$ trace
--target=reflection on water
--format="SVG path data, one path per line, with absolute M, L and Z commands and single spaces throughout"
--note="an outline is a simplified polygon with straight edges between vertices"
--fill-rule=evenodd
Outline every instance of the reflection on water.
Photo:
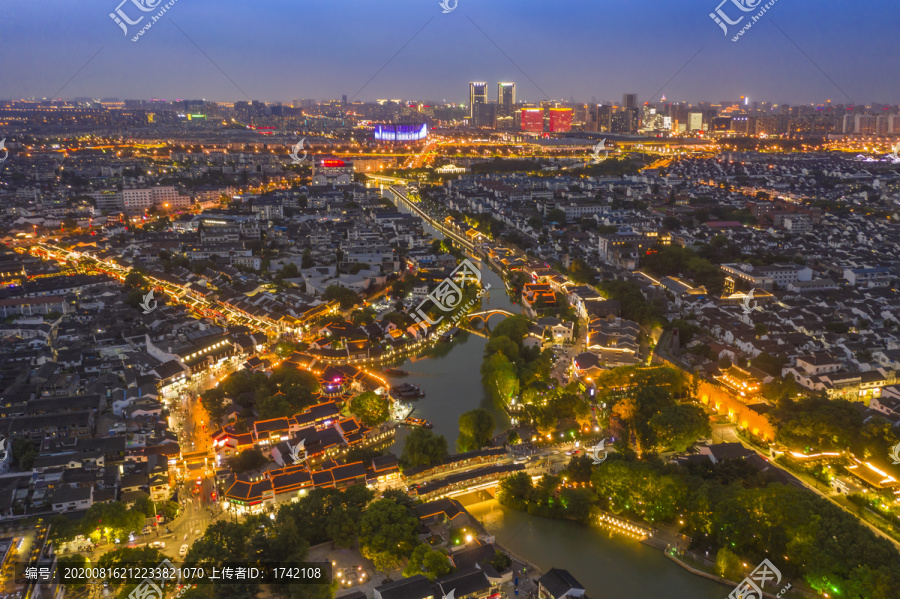
M 485 392 L 481 381 L 480 368 L 486 340 L 476 335 L 465 335 L 445 344 L 440 344 L 449 349 L 414 361 L 408 360 L 400 367 L 411 374 L 401 379 L 389 377 L 389 381 L 396 384 L 407 382 L 419 385 L 427 396 L 413 402 L 415 417 L 424 418 L 434 424 L 433 431 L 447 438 L 449 451 L 453 454 L 458 433 L 458 420 L 461 413 L 481 407 L 488 410 L 494 415 L 498 428 L 507 428 L 508 419 L 504 411 L 495 406 Z M 397 435 L 394 452 L 398 454 L 402 451 L 406 430 L 400 430 Z
M 468 506 L 469 512 L 480 519 L 501 545 L 545 571 L 553 566 L 568 569 L 586 588 L 591 599 L 723 599 L 730 590 L 719 584 L 690 574 L 664 556 L 660 551 L 600 530 L 565 521 L 540 519 L 502 507 L 494 500 Z M 433 422 L 434 432 L 447 438 L 450 453 L 455 452 L 459 416 L 466 411 L 481 407 L 493 413 L 499 430 L 508 427 L 508 419 L 502 407 L 493 405 L 482 385 L 480 370 L 486 340 L 478 335 L 464 333 L 452 342 L 439 344 L 435 349 L 414 361 L 408 359 L 398 367 L 411 373 L 407 378 L 388 378 L 393 383 L 409 382 L 420 386 L 427 397 L 414 401 L 415 416 Z M 482 309 L 502 309 L 518 314 L 522 308 L 510 301 L 501 278 L 485 264 L 482 270 L 483 283 L 491 285 L 489 297 L 482 298 Z M 400 428 L 392 451 L 400 456 L 407 431 Z M 426 224 L 426 229 L 438 239 L 444 236 Z M 401 203 L 400 211 L 409 212 Z
M 545 572 L 552 566 L 568 570 L 586 587 L 587 594 L 593 599 L 723 599 L 729 591 L 725 586 L 691 574 L 664 556 L 662 552 L 639 543 L 597 528 L 590 528 L 573 522 L 538 518 L 501 506 L 495 499 L 466 506 L 468 511 L 482 522 L 486 529 L 495 536 L 498 543 L 521 559 L 526 560 Z
M 410 383 L 419 385 L 427 397 L 413 402 L 415 417 L 424 418 L 434 424 L 433 431 L 447 438 L 449 452 L 455 452 L 459 416 L 464 412 L 478 408 L 484 408 L 493 414 L 498 430 L 508 428 L 509 420 L 502 406 L 495 405 L 483 388 L 480 371 L 486 339 L 477 335 L 464 332 L 450 342 L 438 342 L 435 346 L 414 359 L 407 359 L 395 367 L 410 372 L 409 376 L 401 378 L 387 377 L 392 384 Z M 482 298 L 481 309 L 504 309 L 517 314 L 521 309 L 510 302 L 502 279 L 485 265 L 482 271 L 483 284 L 491 284 L 491 294 Z M 407 431 L 399 430 L 393 450 L 398 456 L 401 452 Z M 500 322 L 498 317 L 491 320 L 491 325 Z

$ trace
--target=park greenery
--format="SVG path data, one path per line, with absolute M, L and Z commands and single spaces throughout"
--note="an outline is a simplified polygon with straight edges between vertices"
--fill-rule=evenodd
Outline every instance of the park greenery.
M 621 309 L 620 314 L 623 318 L 634 321 L 643 326 L 655 326 L 665 323 L 663 303 L 650 301 L 644 295 L 637 283 L 629 280 L 617 279 L 613 280 L 604 280 L 597 285 L 598 289 L 609 299 L 619 302 Z
M 373 493 L 364 486 L 354 486 L 343 491 L 332 489 L 314 489 L 298 501 L 278 507 L 274 520 L 267 515 L 250 516 L 238 522 L 226 521 L 213 522 L 190 548 L 184 562 L 187 567 L 198 566 L 219 567 L 228 562 L 255 565 L 270 563 L 301 563 L 307 560 L 310 546 L 329 541 L 342 548 L 358 548 L 377 563 L 392 568 L 396 561 L 411 554 L 416 541 L 417 520 L 407 505 L 396 501 L 393 497 L 372 503 Z M 248 581 L 243 584 L 202 584 L 188 590 L 184 596 L 188 599 L 210 598 L 224 596 L 245 599 L 256 597 L 261 588 L 254 582 Z M 292 599 L 332 599 L 335 589 L 328 584 L 300 585 L 271 585 L 270 590 L 281 597 Z M 100 563 L 112 565 L 121 562 L 160 563 L 164 556 L 144 554 L 156 550 L 125 548 L 104 554 Z M 121 591 L 116 589 L 117 596 L 126 597 L 138 581 L 126 581 Z
M 125 598 L 142 582 L 142 578 L 128 577 L 129 570 L 127 566 L 137 564 L 145 565 L 149 567 L 162 563 L 166 557 L 158 549 L 147 547 L 122 547 L 106 553 L 100 558 L 95 566 L 99 568 L 123 568 L 122 572 L 127 576 L 116 578 L 108 578 L 112 591 L 117 597 Z M 134 568 L 130 572 L 138 572 L 139 568 Z M 168 585 L 170 590 L 174 583 Z
M 255 470 L 268 463 L 269 459 L 258 449 L 254 447 L 244 450 L 240 453 L 228 459 L 228 464 L 232 471 L 236 474 Z
M 534 484 L 530 475 L 524 472 L 520 472 L 501 480 L 499 498 L 502 504 L 514 509 L 520 510 L 539 517 L 559 519 L 570 519 L 586 524 L 590 522 L 593 513 L 594 491 L 586 488 L 571 488 L 562 486 L 562 477 L 549 474 L 544 475 Z

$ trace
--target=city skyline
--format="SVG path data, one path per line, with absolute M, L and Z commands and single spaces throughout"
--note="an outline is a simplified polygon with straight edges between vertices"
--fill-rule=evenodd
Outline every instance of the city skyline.
M 816 15 L 790 4 L 776 4 L 739 43 L 732 43 L 709 17 L 716 3 L 674 7 L 653 0 L 639 7 L 608 4 L 580 8 L 573 3 L 554 4 L 556 19 L 542 18 L 542 5 L 526 0 L 514 7 L 461 3 L 450 15 L 429 3 L 398 2 L 389 9 L 364 5 L 259 6 L 235 19 L 236 3 L 226 0 L 213 12 L 203 5 L 177 3 L 138 43 L 132 43 L 108 16 L 116 4 L 93 0 L 76 8 L 53 0 L 40 7 L 17 5 L 7 8 L 7 20 L 15 25 L 0 44 L 8 65 L 0 76 L 5 98 L 111 97 L 130 98 L 204 98 L 224 102 L 255 99 L 272 103 L 302 97 L 371 101 L 380 98 L 413 98 L 466 103 L 464 84 L 470 81 L 516 81 L 519 102 L 570 99 L 585 103 L 619 97 L 623 90 L 634 91 L 642 101 L 657 101 L 664 93 L 670 101 L 710 101 L 747 96 L 780 104 L 862 104 L 900 102 L 887 73 L 896 72 L 900 61 L 890 47 L 891 30 L 880 14 L 887 2 L 868 3 L 847 14 L 834 2 L 821 2 Z M 652 44 L 633 43 L 652 32 Z M 577 7 L 578 19 L 568 14 Z

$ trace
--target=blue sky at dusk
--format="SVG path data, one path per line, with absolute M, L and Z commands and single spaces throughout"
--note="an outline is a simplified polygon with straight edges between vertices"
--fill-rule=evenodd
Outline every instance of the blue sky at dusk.
M 183 98 L 234 101 L 249 98 L 267 101 L 352 97 L 421 27 L 426 26 L 359 94 L 356 99 L 395 98 L 466 102 L 469 80 L 489 81 L 493 101 L 496 81 L 516 81 L 519 101 L 573 98 L 578 101 L 621 101 L 622 92 L 637 92 L 641 103 L 661 88 L 669 100 L 716 101 L 747 95 L 752 99 L 795 104 L 831 101 L 837 103 L 900 103 L 898 32 L 900 13 L 895 2 L 879 0 L 865 2 L 780 0 L 735 44 L 708 17 L 720 0 L 460 0 L 456 11 L 443 15 L 437 0 L 180 0 L 135 44 L 108 16 L 121 0 L 4 0 L 0 5 L 4 23 L 1 41 L 0 98 L 50 97 L 71 78 L 60 97 Z M 136 17 L 141 14 L 128 1 L 122 8 Z M 533 80 L 534 84 L 505 56 L 504 52 Z

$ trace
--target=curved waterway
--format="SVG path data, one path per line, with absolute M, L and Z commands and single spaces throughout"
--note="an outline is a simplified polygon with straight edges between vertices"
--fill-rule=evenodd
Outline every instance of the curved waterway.
M 488 531 L 496 537 L 496 542 L 518 557 L 536 566 L 544 573 L 551 567 L 566 569 L 586 588 L 586 594 L 593 599 L 724 599 L 731 590 L 725 586 L 692 574 L 677 565 L 658 550 L 602 529 L 588 527 L 574 522 L 542 519 L 504 507 L 494 500 L 467 505 L 468 511 L 483 524 Z
M 494 415 L 497 428 L 501 430 L 508 427 L 509 421 L 501 406 L 495 406 L 483 388 L 480 371 L 487 339 L 475 334 L 461 332 L 459 336 L 448 342 L 438 342 L 433 348 L 420 357 L 407 359 L 395 367 L 410 373 L 407 377 L 387 377 L 392 384 L 409 383 L 419 385 L 426 394 L 425 398 L 413 401 L 415 417 L 426 419 L 434 425 L 433 432 L 445 436 L 450 451 L 454 453 L 458 430 L 459 416 L 464 412 L 482 407 Z M 504 309 L 514 313 L 521 313 L 521 308 L 510 303 L 502 279 L 485 265 L 482 269 L 482 282 L 491 285 L 490 295 L 482 298 L 482 309 Z M 401 429 L 397 435 L 393 451 L 399 455 L 407 432 Z M 500 322 L 496 316 L 490 323 Z
M 571 522 L 541 519 L 506 508 L 493 499 L 466 507 L 496 538 L 498 543 L 519 557 L 545 571 L 551 567 L 566 568 L 584 585 L 591 599 L 724 599 L 730 590 L 719 584 L 691 574 L 664 556 L 662 552 L 634 541 Z M 414 416 L 433 422 L 433 432 L 445 436 L 452 454 L 458 435 L 458 419 L 462 413 L 480 407 L 493 413 L 499 431 L 508 427 L 508 418 L 500 406 L 495 406 L 482 386 L 480 370 L 486 339 L 474 334 L 464 332 L 451 342 L 437 344 L 433 350 L 418 358 L 407 359 L 396 367 L 411 373 L 406 378 L 388 377 L 393 384 L 407 382 L 419 385 L 427 396 L 414 402 Z M 510 301 L 500 276 L 483 263 L 482 273 L 483 283 L 491 285 L 490 295 L 482 298 L 482 309 L 502 309 L 518 314 L 522 308 Z M 400 456 L 407 431 L 400 427 L 392 451 Z M 439 239 L 445 236 L 425 222 L 425 229 Z M 412 213 L 408 207 L 399 202 L 400 211 Z

